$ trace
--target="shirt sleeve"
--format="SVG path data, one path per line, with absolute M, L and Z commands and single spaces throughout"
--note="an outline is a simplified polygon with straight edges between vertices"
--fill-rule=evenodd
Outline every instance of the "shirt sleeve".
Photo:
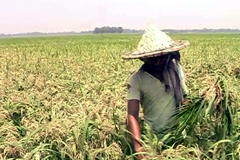
M 141 91 L 140 87 L 140 83 L 139 78 L 136 73 L 132 75 L 129 79 L 127 83 L 128 87 L 127 100 L 139 100 L 140 102 L 141 96 L 140 91 Z
M 183 95 L 187 95 L 189 92 L 186 84 L 186 80 L 184 72 L 182 67 L 179 63 L 179 74 L 181 86 L 182 87 Z

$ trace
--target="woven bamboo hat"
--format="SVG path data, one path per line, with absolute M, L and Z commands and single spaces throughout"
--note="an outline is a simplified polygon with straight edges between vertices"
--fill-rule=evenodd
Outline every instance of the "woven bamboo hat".
M 121 58 L 126 59 L 135 59 L 145 57 L 152 57 L 164 55 L 169 53 L 170 52 L 178 51 L 183 49 L 190 45 L 191 44 L 187 41 L 183 40 L 179 40 L 175 41 L 170 37 L 162 31 L 158 29 L 155 25 L 151 24 L 149 24 L 138 45 L 135 51 L 126 54 Z

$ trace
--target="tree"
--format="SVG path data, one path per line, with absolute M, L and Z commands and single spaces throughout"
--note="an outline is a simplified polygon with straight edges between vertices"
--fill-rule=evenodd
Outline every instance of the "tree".
M 123 28 L 122 27 L 118 27 L 117 29 L 117 33 L 122 33 L 123 32 Z
M 121 27 L 113 27 L 105 26 L 100 28 L 96 27 L 93 32 L 95 34 L 99 34 L 102 33 L 100 34 L 105 33 L 122 33 L 123 32 L 123 28 Z

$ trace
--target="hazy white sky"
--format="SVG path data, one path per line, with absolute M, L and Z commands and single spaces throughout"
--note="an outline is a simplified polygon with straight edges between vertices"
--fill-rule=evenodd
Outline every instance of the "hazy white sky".
M 96 27 L 109 26 L 121 26 L 124 28 L 145 29 L 145 28 L 149 22 L 156 24 L 160 28 L 186 29 L 199 28 L 236 28 L 240 29 L 240 0 L 0 0 L 0 33 L 13 33 L 32 32 L 36 31 L 43 32 L 74 31 L 92 30 Z

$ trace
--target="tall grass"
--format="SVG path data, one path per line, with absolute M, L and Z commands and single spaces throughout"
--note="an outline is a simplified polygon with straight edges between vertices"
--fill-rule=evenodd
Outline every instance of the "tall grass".
M 97 35 L 93 36 L 77 36 L 0 39 L 0 159 L 7 159 L 110 159 L 134 159 L 134 154 L 130 137 L 126 124 L 126 81 L 132 72 L 140 67 L 141 62 L 137 60 L 125 61 L 121 59 L 122 54 L 134 49 L 140 39 L 140 35 Z M 181 52 L 183 65 L 187 76 L 187 84 L 190 91 L 189 98 L 191 102 L 181 109 L 177 116 L 175 132 L 169 132 L 160 140 L 149 132 L 144 138 L 144 151 L 149 159 L 166 159 L 170 158 L 189 159 L 240 159 L 239 130 L 239 84 L 240 64 L 239 55 L 240 35 L 188 35 L 171 35 L 176 39 L 185 39 L 191 41 L 191 46 Z

